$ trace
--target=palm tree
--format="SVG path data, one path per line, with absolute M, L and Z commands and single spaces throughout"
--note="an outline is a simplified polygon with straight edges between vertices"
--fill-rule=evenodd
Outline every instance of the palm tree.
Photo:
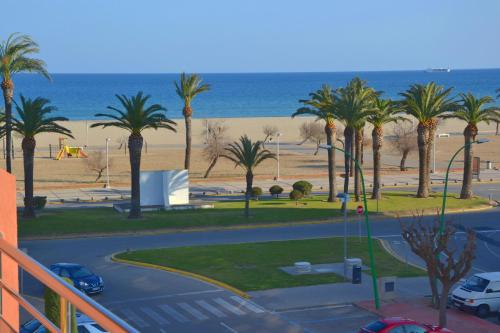
M 276 159 L 276 155 L 268 150 L 262 148 L 262 142 L 260 141 L 252 142 L 250 138 L 247 135 L 241 136 L 239 142 L 230 143 L 225 149 L 226 153 L 221 156 L 235 162 L 235 167 L 240 166 L 246 171 L 246 181 L 245 204 L 245 217 L 249 218 L 249 203 L 251 195 L 253 183 L 253 178 L 254 176 L 253 171 L 259 164 L 268 159 Z
M 495 135 L 499 135 L 499 130 L 500 120 L 495 120 L 496 126 L 496 128 Z M 500 99 L 500 88 L 496 90 L 497 94 L 496 98 L 499 99 Z
M 38 44 L 32 40 L 30 36 L 13 33 L 6 40 L 0 43 L 0 74 L 2 77 L 1 89 L 2 88 L 5 106 L 5 120 L 6 152 L 6 168 L 7 172 L 12 172 L 11 150 L 12 146 L 12 105 L 14 93 L 14 83 L 12 79 L 13 74 L 24 72 L 29 72 L 38 73 L 50 80 L 50 76 L 46 69 L 44 61 L 29 57 L 30 54 L 38 53 L 39 49 Z
M 438 120 L 445 112 L 455 109 L 456 105 L 453 99 L 449 98 L 452 88 L 444 89 L 444 87 L 436 85 L 433 81 L 425 85 L 417 84 L 412 85 L 408 90 L 399 94 L 404 98 L 401 102 L 401 105 L 404 109 L 406 113 L 416 118 L 419 123 L 417 127 L 419 158 L 419 184 L 416 197 L 425 198 L 429 196 L 430 175 L 430 154 L 437 126 Z
M 329 85 L 324 84 L 321 89 L 309 94 L 310 100 L 300 100 L 300 102 L 307 106 L 298 109 L 295 113 L 292 114 L 292 118 L 301 115 L 312 115 L 316 116 L 317 120 L 321 120 L 325 121 L 325 126 L 324 130 L 326 135 L 327 144 L 333 147 L 336 141 L 336 132 L 335 117 L 333 107 L 333 97 L 332 90 Z M 337 192 L 336 187 L 336 176 L 335 172 L 336 168 L 336 164 L 335 149 L 328 149 L 328 169 L 329 189 L 328 202 L 334 202 L 337 200 L 336 195 Z
M 357 77 L 349 82 L 347 86 L 336 90 L 335 95 L 335 114 L 345 125 L 344 133 L 345 141 L 345 169 L 344 192 L 348 194 L 350 168 L 351 152 L 353 143 L 355 143 L 355 154 L 354 158 L 360 166 L 360 158 L 362 146 L 363 131 L 368 115 L 370 114 L 373 100 L 377 94 L 374 90 L 366 85 L 366 82 Z M 354 174 L 355 176 L 354 187 L 355 197 L 356 201 L 360 201 L 360 171 L 356 169 Z M 345 204 L 342 208 L 345 209 Z
M 373 161 L 373 184 L 372 199 L 380 199 L 381 197 L 380 187 L 381 183 L 381 178 L 380 174 L 381 170 L 381 151 L 383 143 L 383 126 L 389 123 L 396 122 L 401 120 L 405 121 L 407 118 L 395 115 L 401 110 L 397 108 L 395 103 L 389 99 L 387 100 L 376 97 L 374 100 L 372 108 L 372 113 L 367 117 L 367 121 L 373 126 L 372 135 Z
M 489 96 L 485 96 L 481 98 L 477 98 L 470 92 L 466 94 L 460 94 L 459 104 L 456 110 L 443 116 L 443 118 L 457 118 L 466 122 L 467 124 L 463 132 L 465 141 L 464 156 L 464 170 L 462 186 L 460 197 L 462 199 L 468 199 L 472 197 L 472 165 L 473 153 L 472 142 L 474 142 L 478 133 L 477 125 L 481 122 L 489 123 L 491 121 L 500 121 L 500 111 L 493 107 L 484 107 L 489 103 L 493 102 L 493 98 Z
M 190 165 L 192 133 L 191 128 L 191 120 L 193 111 L 191 103 L 195 96 L 201 93 L 210 89 L 210 84 L 202 84 L 202 80 L 200 76 L 196 74 L 188 74 L 182 73 L 180 77 L 180 83 L 174 82 L 177 94 L 184 101 L 183 114 L 185 119 L 186 133 L 186 140 L 185 157 L 184 168 L 189 170 Z
M 140 172 L 141 154 L 143 143 L 142 132 L 147 129 L 156 129 L 163 128 L 175 132 L 176 123 L 165 116 L 166 109 L 157 103 L 146 107 L 146 104 L 150 97 L 149 95 L 144 96 L 142 92 L 138 92 L 136 96 L 128 97 L 124 95 L 115 95 L 121 105 L 122 109 L 111 106 L 106 107 L 117 114 L 105 114 L 99 113 L 94 116 L 110 118 L 109 122 L 94 123 L 91 127 L 115 127 L 126 130 L 130 133 L 128 140 L 129 155 L 131 171 L 131 209 L 129 214 L 129 218 L 138 218 L 141 216 L 140 201 Z
M 73 138 L 70 130 L 56 123 L 56 122 L 69 120 L 67 118 L 61 117 L 50 117 L 49 114 L 56 110 L 56 107 L 49 105 L 50 101 L 44 98 L 38 97 L 33 100 L 20 95 L 20 104 L 16 104 L 16 110 L 18 114 L 18 118 L 12 117 L 12 130 L 23 137 L 22 143 L 24 172 L 24 180 L 25 192 L 23 217 L 28 218 L 34 218 L 35 214 L 33 198 L 33 186 L 34 178 L 33 174 L 34 168 L 34 155 L 36 144 L 35 136 L 41 133 L 56 133 L 68 136 Z M 3 132 L 7 132 L 4 128 Z

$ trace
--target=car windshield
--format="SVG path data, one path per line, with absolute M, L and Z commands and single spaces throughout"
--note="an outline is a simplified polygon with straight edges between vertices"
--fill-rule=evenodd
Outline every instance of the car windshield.
M 365 330 L 367 330 L 371 332 L 379 332 L 383 330 L 387 325 L 384 323 L 380 321 L 376 321 L 372 323 L 371 323 L 365 327 Z
M 81 278 L 93 275 L 87 268 L 83 267 L 71 267 L 73 268 L 68 268 L 68 269 L 70 273 L 73 278 Z
M 486 279 L 477 276 L 473 276 L 465 282 L 464 287 L 464 288 L 468 289 L 472 291 L 481 292 L 483 292 L 488 285 L 490 281 Z

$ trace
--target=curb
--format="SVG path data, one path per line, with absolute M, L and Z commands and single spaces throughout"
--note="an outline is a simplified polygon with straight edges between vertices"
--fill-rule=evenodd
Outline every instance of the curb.
M 423 270 L 425 273 L 427 270 L 425 268 L 419 265 L 409 262 L 404 259 L 398 254 L 389 246 L 387 241 L 379 238 L 375 238 L 379 240 L 381 244 L 385 251 L 401 262 L 411 266 L 418 269 Z
M 115 253 L 110 256 L 111 261 L 119 263 L 148 268 L 166 271 L 172 273 L 188 277 L 208 283 L 222 288 L 234 293 L 235 294 L 246 299 L 250 299 L 251 297 L 249 294 L 225 283 L 202 275 L 178 269 L 170 267 L 146 263 L 130 260 L 117 258 L 116 255 L 120 253 Z

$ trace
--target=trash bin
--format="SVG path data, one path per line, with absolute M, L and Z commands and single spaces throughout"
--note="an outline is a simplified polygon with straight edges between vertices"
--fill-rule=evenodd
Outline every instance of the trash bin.
M 355 265 L 352 269 L 352 284 L 361 284 L 362 280 L 362 278 L 361 274 L 362 270 L 361 266 Z

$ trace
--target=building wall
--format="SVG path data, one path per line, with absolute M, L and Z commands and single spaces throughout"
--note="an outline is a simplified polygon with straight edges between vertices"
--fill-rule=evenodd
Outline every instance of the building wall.
M 0 169 L 0 231 L 3 238 L 13 246 L 17 248 L 18 244 L 17 233 L 17 217 L 16 198 L 15 177 Z M 19 307 L 16 300 L 11 297 L 4 289 L 1 300 L 1 313 L 2 319 L 12 327 L 19 328 Z M 3 282 L 13 290 L 18 292 L 18 265 L 10 258 L 3 254 L 1 256 L 1 274 Z M 1 322 L 0 324 L 1 331 L 6 328 Z

